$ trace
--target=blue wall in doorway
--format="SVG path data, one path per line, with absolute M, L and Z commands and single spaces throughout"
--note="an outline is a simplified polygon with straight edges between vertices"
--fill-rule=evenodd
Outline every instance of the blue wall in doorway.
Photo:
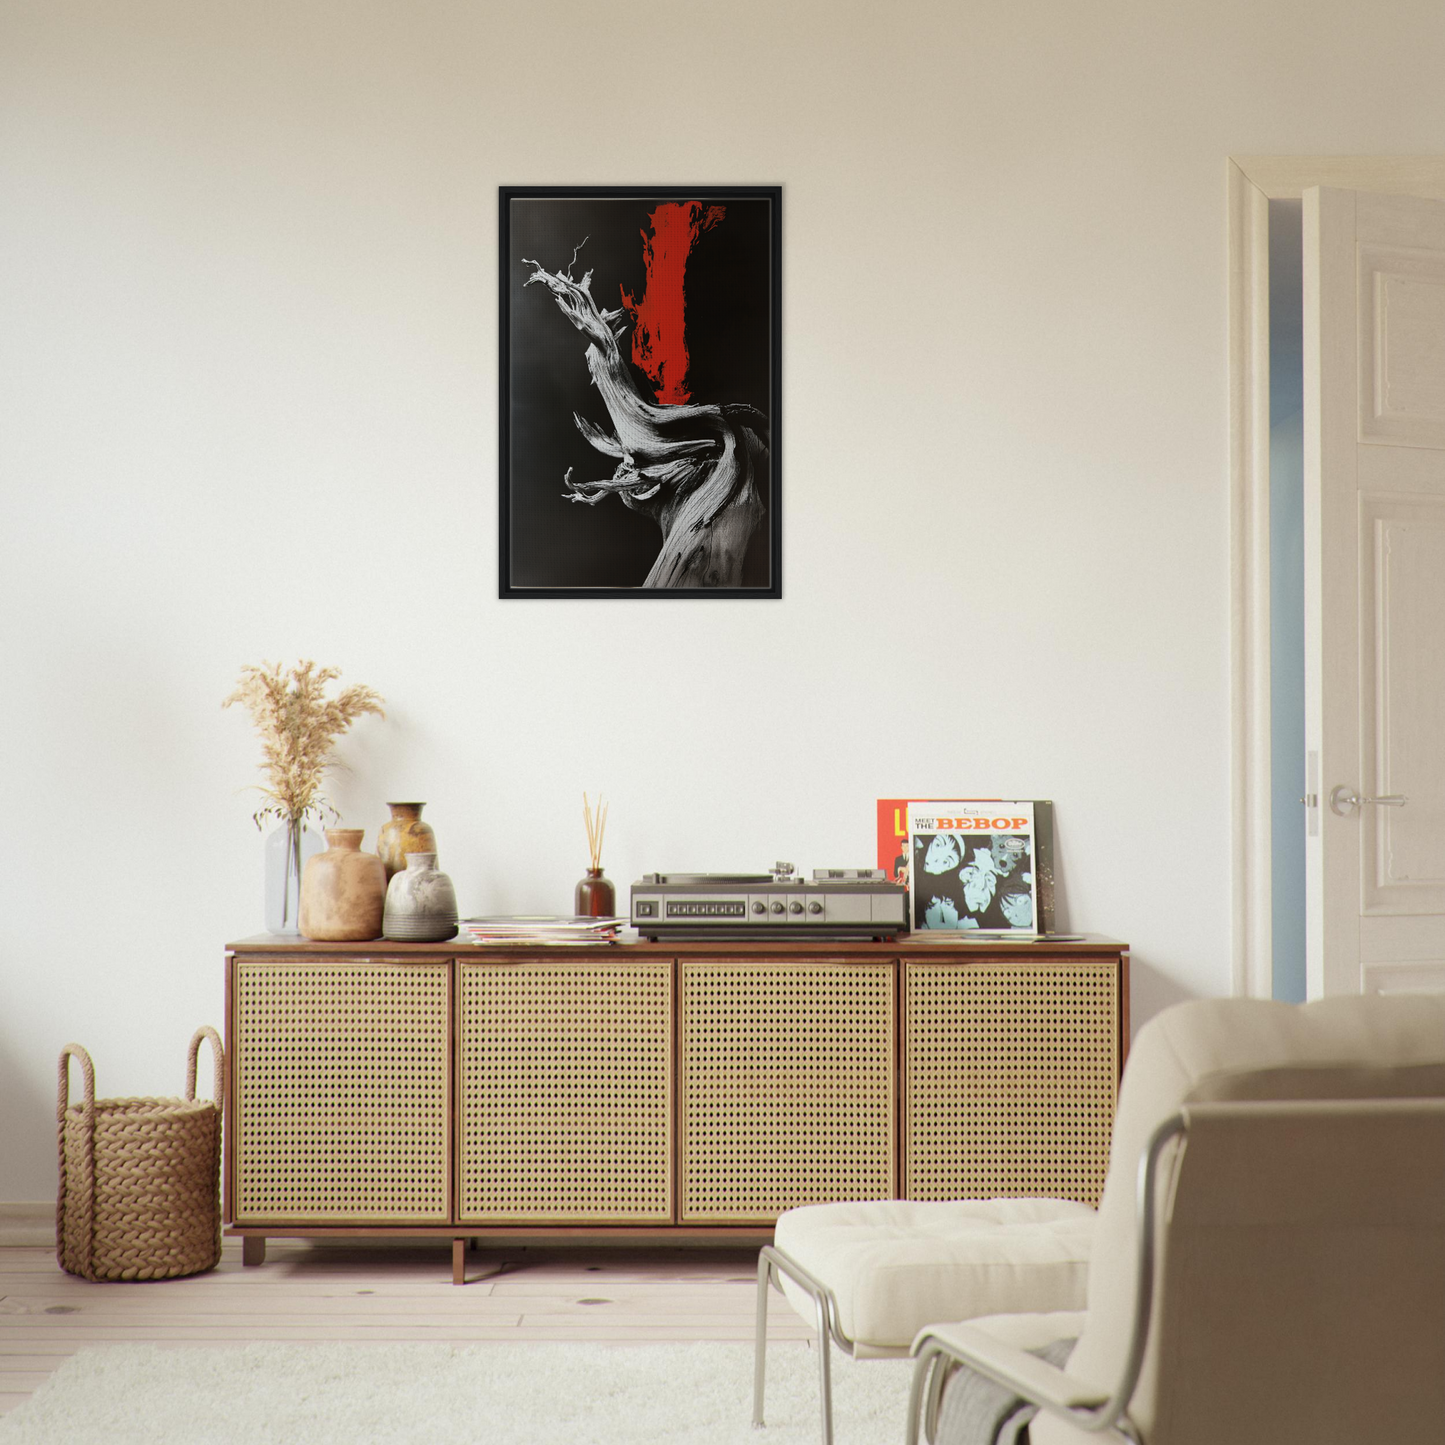
M 1305 791 L 1302 359 L 1302 223 L 1300 202 L 1270 201 L 1270 498 L 1272 879 L 1273 997 L 1297 1003 L 1305 999 L 1305 812 L 1300 800 Z

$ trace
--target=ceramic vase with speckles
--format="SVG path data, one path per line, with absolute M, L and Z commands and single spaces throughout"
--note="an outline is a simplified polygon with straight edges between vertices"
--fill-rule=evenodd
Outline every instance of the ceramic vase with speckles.
M 302 880 L 299 927 L 303 936 L 314 941 L 360 941 L 381 937 L 387 874 L 379 857 L 359 850 L 365 831 L 360 829 L 326 829 L 327 850 L 307 861 Z
M 387 805 L 391 811 L 391 818 L 383 825 L 378 834 L 377 853 L 383 863 L 388 881 L 407 866 L 406 857 L 412 853 L 437 853 L 436 837 L 431 825 L 421 820 L 421 813 L 426 804 L 418 802 L 396 802 Z

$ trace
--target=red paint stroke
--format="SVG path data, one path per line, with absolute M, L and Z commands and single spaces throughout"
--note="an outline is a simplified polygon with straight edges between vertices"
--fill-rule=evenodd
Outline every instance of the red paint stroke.
M 689 359 L 685 338 L 684 290 L 686 262 L 698 237 L 723 219 L 725 207 L 692 202 L 660 204 L 649 218 L 653 236 L 641 231 L 645 266 L 645 284 L 640 302 L 621 287 L 622 303 L 633 318 L 632 360 L 652 381 L 659 404 L 674 405 L 689 402 L 691 394 L 686 384 Z

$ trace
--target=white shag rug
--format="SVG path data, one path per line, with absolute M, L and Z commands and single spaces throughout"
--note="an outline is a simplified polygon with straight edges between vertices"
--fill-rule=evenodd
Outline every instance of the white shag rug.
M 765 1431 L 751 1430 L 752 1346 L 727 1343 L 624 1345 L 571 1342 L 526 1344 L 256 1344 L 235 1348 L 126 1345 L 85 1349 L 66 1362 L 24 1403 L 0 1419 L 0 1445 L 310 1445 L 709 1445 L 818 1445 L 821 1427 L 816 1353 L 796 1341 L 769 1346 Z M 855 1361 L 833 1351 L 835 1445 L 895 1445 L 903 1440 L 911 1361 Z

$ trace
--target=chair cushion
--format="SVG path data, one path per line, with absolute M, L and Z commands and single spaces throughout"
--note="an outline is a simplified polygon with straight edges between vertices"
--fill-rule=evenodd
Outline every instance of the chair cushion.
M 884 1201 L 834 1203 L 790 1209 L 777 1219 L 775 1246 L 832 1289 L 837 1300 L 840 1326 L 862 1354 L 906 1354 L 918 1330 L 928 1324 L 994 1314 L 1083 1310 L 1095 1211 L 1089 1205 L 1049 1197 L 944 1202 Z M 812 1323 L 815 1309 L 803 1289 L 783 1278 L 784 1293 L 798 1313 Z

